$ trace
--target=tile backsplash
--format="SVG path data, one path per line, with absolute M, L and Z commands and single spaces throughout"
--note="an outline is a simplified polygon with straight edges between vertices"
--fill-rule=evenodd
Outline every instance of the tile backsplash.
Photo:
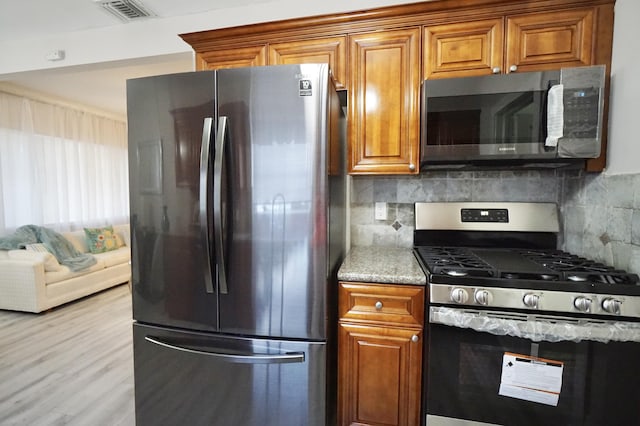
M 640 174 L 608 176 L 577 171 L 548 170 L 510 171 L 447 171 L 431 172 L 415 176 L 382 177 L 356 176 L 352 177 L 351 204 L 351 245 L 356 246 L 381 246 L 412 247 L 414 222 L 413 203 L 418 202 L 465 201 L 505 201 L 554 202 L 560 207 L 562 231 L 560 237 L 560 248 L 623 269 L 640 273 L 640 188 Z M 387 220 L 374 220 L 374 202 L 388 202 Z

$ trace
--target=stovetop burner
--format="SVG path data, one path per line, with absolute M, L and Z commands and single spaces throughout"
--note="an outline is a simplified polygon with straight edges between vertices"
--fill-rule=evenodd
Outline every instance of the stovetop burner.
M 415 249 L 431 275 L 447 275 L 453 277 L 492 277 L 498 280 L 563 281 L 567 286 L 571 283 L 587 283 L 591 285 L 606 284 L 639 285 L 638 275 L 625 272 L 582 257 L 559 250 L 531 250 L 496 248 L 479 248 L 436 246 L 420 246 Z
M 495 276 L 493 268 L 467 248 L 455 247 L 419 247 L 418 252 L 431 271 L 436 274 L 445 274 L 456 277 L 465 276 L 479 276 L 488 277 Z
M 637 285 L 639 280 L 637 275 L 602 264 L 582 257 L 558 250 L 528 250 L 520 252 L 524 257 L 544 267 L 562 273 L 562 278 L 574 282 L 585 282 L 609 284 Z

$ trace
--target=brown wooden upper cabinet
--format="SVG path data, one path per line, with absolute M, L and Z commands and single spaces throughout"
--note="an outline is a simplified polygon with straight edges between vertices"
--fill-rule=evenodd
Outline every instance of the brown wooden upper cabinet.
M 346 71 L 346 36 L 273 43 L 265 43 L 253 46 L 223 48 L 197 54 L 197 70 L 230 68 L 252 66 L 287 64 L 322 63 L 329 63 L 337 89 L 345 89 L 347 80 Z
M 423 73 L 425 79 L 530 71 L 576 66 L 590 65 L 594 63 L 592 59 L 594 16 L 593 7 L 552 12 L 521 14 L 489 19 L 424 26 L 424 60 Z
M 242 67 L 267 65 L 267 45 L 265 45 L 218 49 L 205 52 L 197 53 L 196 58 L 196 66 L 197 70 L 211 70 Z
M 420 122 L 419 118 L 420 60 L 420 27 L 399 30 L 370 32 L 349 36 L 350 67 L 349 78 L 349 120 L 348 129 L 350 172 L 362 174 L 403 174 L 418 173 Z
M 330 67 L 337 89 L 342 89 L 346 88 L 347 79 L 346 66 L 347 55 L 346 52 L 346 37 L 344 36 L 326 38 L 269 44 L 269 64 L 293 64 L 316 63 L 328 63 Z

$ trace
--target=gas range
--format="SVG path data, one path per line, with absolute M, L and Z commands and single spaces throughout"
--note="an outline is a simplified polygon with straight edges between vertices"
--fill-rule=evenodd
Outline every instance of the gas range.
M 456 305 L 481 309 L 508 309 L 523 312 L 536 311 L 569 314 L 573 316 L 594 316 L 640 318 L 640 280 L 638 275 L 556 249 L 559 222 L 556 205 L 549 203 L 416 203 L 416 228 L 414 236 L 414 251 L 428 278 L 431 304 Z

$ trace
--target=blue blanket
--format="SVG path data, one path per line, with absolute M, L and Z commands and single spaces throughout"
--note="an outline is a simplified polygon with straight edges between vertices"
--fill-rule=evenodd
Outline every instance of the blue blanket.
M 41 243 L 55 256 L 59 263 L 68 267 L 72 271 L 78 271 L 90 267 L 96 263 L 95 257 L 90 254 L 81 253 L 65 238 L 60 233 L 42 226 L 32 225 L 25 225 L 16 229 L 14 233 L 6 237 L 0 237 L 0 249 L 8 250 L 15 249 L 22 249 L 28 244 Z

